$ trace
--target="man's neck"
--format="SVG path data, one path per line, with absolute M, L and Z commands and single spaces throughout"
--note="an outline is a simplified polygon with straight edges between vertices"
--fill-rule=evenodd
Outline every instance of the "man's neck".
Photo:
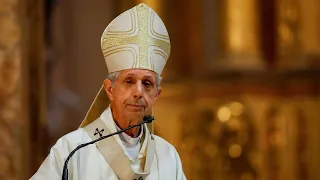
M 124 129 L 132 125 L 138 124 L 140 122 L 138 121 L 130 121 L 123 118 L 117 117 L 116 118 L 113 112 L 111 107 L 111 111 L 113 118 L 113 119 L 116 124 L 120 129 Z M 134 138 L 136 138 L 139 134 L 140 130 L 140 126 L 136 127 L 129 130 L 124 132 L 128 135 Z
M 125 131 L 125 133 L 134 138 L 136 138 L 139 134 L 140 130 L 140 126 L 134 128 L 127 130 L 129 131 Z M 114 120 L 116 124 L 120 129 L 124 129 L 132 125 L 136 125 L 135 124 L 125 123 L 119 123 L 115 118 Z

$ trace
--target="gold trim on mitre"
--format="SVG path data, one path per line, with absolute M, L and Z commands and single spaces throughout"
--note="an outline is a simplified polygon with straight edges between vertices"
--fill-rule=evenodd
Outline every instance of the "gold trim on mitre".
M 166 28 L 163 22 L 156 12 L 146 5 L 142 3 L 128 10 L 117 17 L 107 26 L 102 35 L 101 40 L 101 47 L 109 73 L 127 69 L 132 69 L 136 68 L 141 69 L 147 69 L 155 72 L 160 75 L 170 55 L 170 39 Z
M 117 17 L 107 26 L 102 35 L 101 40 L 101 47 L 109 73 L 115 72 L 127 69 L 147 69 L 155 72 L 160 75 L 170 55 L 170 39 L 166 28 L 163 22 L 156 12 L 146 5 L 142 3 L 126 11 Z M 80 127 L 84 127 L 98 118 L 108 106 L 110 102 L 103 86 L 102 86 L 95 98 L 80 126 Z

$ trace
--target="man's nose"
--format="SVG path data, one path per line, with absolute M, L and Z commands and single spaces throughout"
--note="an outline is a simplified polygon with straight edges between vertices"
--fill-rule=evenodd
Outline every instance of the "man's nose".
M 135 84 L 134 89 L 134 98 L 137 98 L 138 99 L 142 97 L 142 93 L 143 89 L 142 90 L 143 86 L 142 88 L 142 83 L 139 82 Z

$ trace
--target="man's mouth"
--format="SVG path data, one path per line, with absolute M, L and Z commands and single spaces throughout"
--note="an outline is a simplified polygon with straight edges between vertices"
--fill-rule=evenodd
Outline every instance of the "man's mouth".
M 144 105 L 136 104 L 128 104 L 127 106 L 135 108 L 144 108 L 145 106 Z

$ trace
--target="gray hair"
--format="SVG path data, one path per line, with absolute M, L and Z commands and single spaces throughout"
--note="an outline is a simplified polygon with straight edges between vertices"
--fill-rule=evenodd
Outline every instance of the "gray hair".
M 113 72 L 108 75 L 107 78 L 108 79 L 112 81 L 112 87 L 114 87 L 114 84 L 116 80 L 119 76 L 120 72 L 118 70 L 117 72 Z M 156 72 L 156 86 L 157 92 L 159 88 L 162 80 L 162 77 L 158 74 Z

